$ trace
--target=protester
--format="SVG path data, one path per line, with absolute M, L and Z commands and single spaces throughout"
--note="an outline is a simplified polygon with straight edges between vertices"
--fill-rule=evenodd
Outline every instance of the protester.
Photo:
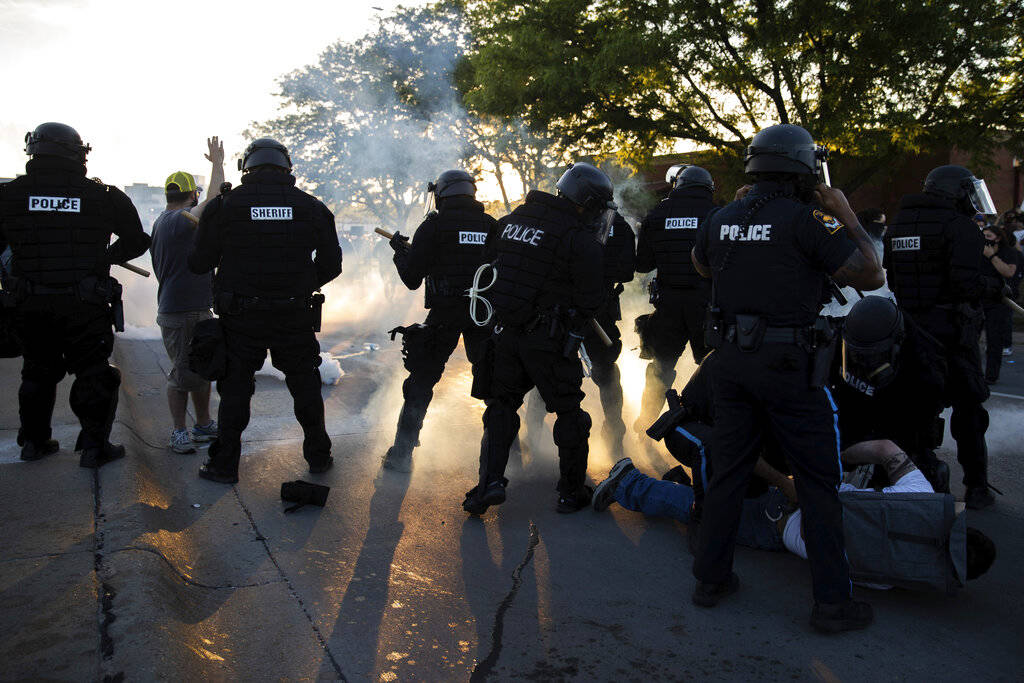
M 201 188 L 197 187 L 193 175 L 183 171 L 172 173 L 165 181 L 166 207 L 153 224 L 151 250 L 154 273 L 158 281 L 158 307 L 157 322 L 172 366 L 167 378 L 167 399 L 173 423 L 169 446 L 175 453 L 187 454 L 196 452 L 192 442 L 208 442 L 217 437 L 218 425 L 209 415 L 211 383 L 189 370 L 188 353 L 196 323 L 212 317 L 211 309 L 213 302 L 211 273 L 195 274 L 189 270 L 187 260 L 195 236 L 197 219 L 209 201 L 220 194 L 220 187 L 224 180 L 224 149 L 217 136 L 207 140 L 208 152 L 205 156 L 211 163 L 211 191 L 204 202 L 199 203 Z M 195 412 L 195 424 L 190 434 L 186 427 L 186 412 L 190 394 Z
M 1004 349 L 1012 349 L 1012 311 L 1000 300 L 985 300 L 983 304 L 986 343 L 985 366 L 985 379 L 988 384 L 998 383 Z M 1014 250 L 1004 230 L 996 226 L 990 226 L 983 230 L 984 243 L 983 251 L 982 274 L 987 277 L 1005 282 L 1011 292 L 1016 293 L 1022 273 L 1020 253 Z

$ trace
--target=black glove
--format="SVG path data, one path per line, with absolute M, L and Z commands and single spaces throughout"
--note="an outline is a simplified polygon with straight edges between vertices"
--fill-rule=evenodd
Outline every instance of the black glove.
M 396 232 L 392 238 L 389 241 L 390 246 L 395 252 L 406 251 L 410 248 L 408 237 L 404 236 L 399 232 Z

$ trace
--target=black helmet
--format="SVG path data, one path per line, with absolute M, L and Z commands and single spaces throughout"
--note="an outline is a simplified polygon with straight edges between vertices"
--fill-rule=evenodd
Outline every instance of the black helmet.
M 83 143 L 82 139 L 75 129 L 65 124 L 53 122 L 39 124 L 32 132 L 25 134 L 25 152 L 31 156 L 42 155 L 49 155 L 62 157 L 85 163 L 87 154 L 92 148 L 88 145 Z
M 271 138 L 259 138 L 250 143 L 245 150 L 243 157 L 238 163 L 238 170 L 246 171 L 259 166 L 270 165 L 290 170 L 292 166 L 287 149 L 283 144 Z
M 713 192 L 715 188 L 711 174 L 706 170 L 698 166 L 685 166 L 676 175 L 674 181 L 674 187 L 679 188 L 692 186 L 697 187 L 704 187 Z
M 845 319 L 843 331 L 843 378 L 846 383 L 865 394 L 872 395 L 875 389 L 883 387 L 894 379 L 899 352 L 905 337 L 903 317 L 899 309 L 890 298 L 879 296 L 866 296 L 854 305 Z
M 964 167 L 955 165 L 945 165 L 933 169 L 926 177 L 924 187 L 926 193 L 943 197 L 961 202 L 968 200 L 972 210 L 967 213 L 980 213 L 986 215 L 995 215 L 996 211 L 984 180 L 976 178 L 970 170 Z
M 577 162 L 570 165 L 555 184 L 559 194 L 583 209 L 583 221 L 593 227 L 598 238 L 602 243 L 606 240 L 613 221 L 616 208 L 613 198 L 613 184 L 605 173 L 589 163 Z
M 827 158 L 827 151 L 816 145 L 810 133 L 802 127 L 790 124 L 778 124 L 766 128 L 755 135 L 745 153 L 745 173 L 750 174 L 774 173 L 822 176 L 822 164 Z
M 428 183 L 428 191 L 434 193 L 436 199 L 440 199 L 453 196 L 465 196 L 474 197 L 476 191 L 475 180 L 471 174 L 461 170 L 447 170 L 439 175 L 436 182 Z

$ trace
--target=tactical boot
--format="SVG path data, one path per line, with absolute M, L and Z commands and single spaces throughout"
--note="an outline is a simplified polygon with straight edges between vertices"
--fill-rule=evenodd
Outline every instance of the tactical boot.
M 576 512 L 590 505 L 593 495 L 593 490 L 591 487 L 584 485 L 571 494 L 560 494 L 556 510 L 560 513 L 566 514 Z
M 231 472 L 218 469 L 214 464 L 212 460 L 210 460 L 200 468 L 198 473 L 199 477 L 214 482 L 224 484 L 234 484 L 239 481 L 237 471 Z
M 662 476 L 662 480 L 669 481 L 682 485 L 688 486 L 692 486 L 692 480 L 681 465 L 677 465 L 669 470 Z
M 965 496 L 965 502 L 968 509 L 977 510 L 983 509 L 992 505 L 995 503 L 995 499 L 991 492 L 987 484 L 983 486 L 968 487 Z
M 327 456 L 324 460 L 313 463 L 309 463 L 309 472 L 312 474 L 318 474 L 325 473 L 333 467 L 334 461 L 333 456 Z
M 833 634 L 845 631 L 863 629 L 873 622 L 873 610 L 867 602 L 850 600 L 843 603 L 835 604 L 815 603 L 810 620 L 811 625 L 820 632 Z
M 59 444 L 57 440 L 50 439 L 40 444 L 30 441 L 23 443 L 20 458 L 24 461 L 34 461 L 55 453 L 59 450 Z
M 396 448 L 394 445 L 387 452 L 382 460 L 382 467 L 393 471 L 407 473 L 411 472 L 413 468 L 412 455 L 409 451 Z
M 505 483 L 501 481 L 490 481 L 481 494 L 479 485 L 467 492 L 463 505 L 463 509 L 470 514 L 477 515 L 483 514 L 490 505 L 498 505 L 502 503 L 506 500 Z
M 592 505 L 595 511 L 599 512 L 608 508 L 615 499 L 615 493 L 623 478 L 631 471 L 635 469 L 631 459 L 627 457 L 619 460 L 610 470 L 608 478 L 599 484 L 594 491 Z
M 121 458 L 125 457 L 125 449 L 123 445 L 108 442 L 102 447 L 96 447 L 83 449 L 79 451 L 80 455 L 80 466 L 86 468 L 96 469 L 108 463 Z
M 725 581 L 720 583 L 713 583 L 698 581 L 692 595 L 692 602 L 696 605 L 709 608 L 716 606 L 721 599 L 736 592 L 739 587 L 739 581 L 738 577 L 735 573 L 731 573 L 729 578 Z

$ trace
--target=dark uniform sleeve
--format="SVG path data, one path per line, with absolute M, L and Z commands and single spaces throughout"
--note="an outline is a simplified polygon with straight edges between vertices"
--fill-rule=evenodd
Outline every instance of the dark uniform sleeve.
M 193 273 L 200 274 L 212 271 L 220 262 L 223 246 L 223 235 L 222 214 L 223 196 L 218 196 L 208 203 L 203 212 L 197 227 L 193 245 L 188 257 L 188 266 Z
M 314 261 L 317 277 L 318 288 L 329 282 L 341 274 L 343 254 L 340 246 L 336 229 L 334 215 L 323 203 L 319 203 L 318 214 L 314 217 L 317 245 Z
M 614 235 L 611 239 L 608 248 L 613 249 L 612 258 L 605 261 L 606 271 L 604 275 L 606 281 L 616 283 L 623 283 L 631 281 L 634 277 L 634 270 L 636 259 L 635 235 L 631 227 L 625 219 L 617 215 L 614 227 Z
M 124 263 L 141 255 L 148 249 L 151 240 L 144 230 L 138 212 L 128 196 L 116 187 L 108 186 L 108 196 L 113 206 L 113 221 L 111 227 L 111 232 L 118 237 L 106 250 L 108 264 Z
M 984 238 L 981 232 L 973 222 L 965 216 L 959 216 L 947 226 L 951 232 L 950 275 L 950 285 L 955 301 L 972 302 L 995 298 L 1003 286 L 1002 278 L 993 278 L 985 276 L 981 269 L 983 256 Z
M 834 218 L 825 222 L 828 217 L 819 210 L 816 212 L 821 218 L 816 217 L 815 210 L 808 208 L 803 221 L 795 227 L 794 235 L 798 248 L 811 264 L 819 268 L 827 274 L 832 274 L 844 265 L 851 255 L 858 250 L 856 244 L 848 237 L 844 225 Z
M 572 256 L 570 260 L 570 277 L 573 288 L 573 294 L 571 304 L 579 316 L 586 318 L 594 317 L 601 306 L 604 298 L 603 279 L 603 259 L 602 246 L 590 232 L 578 231 L 572 236 Z
M 432 214 L 425 219 L 415 231 L 409 249 L 396 251 L 393 257 L 399 276 L 409 290 L 415 290 L 420 287 L 424 278 L 428 275 L 428 269 L 434 261 L 433 250 L 435 239 L 436 214 Z
M 641 273 L 646 273 L 651 271 L 656 267 L 654 251 L 649 235 L 650 231 L 649 224 L 649 215 L 643 221 L 639 230 L 639 237 L 636 245 L 635 266 L 635 271 Z
M 707 255 L 708 243 L 707 232 L 708 221 L 707 219 L 699 224 L 695 238 L 694 254 L 698 261 L 704 266 L 709 267 L 710 265 L 708 254 Z

